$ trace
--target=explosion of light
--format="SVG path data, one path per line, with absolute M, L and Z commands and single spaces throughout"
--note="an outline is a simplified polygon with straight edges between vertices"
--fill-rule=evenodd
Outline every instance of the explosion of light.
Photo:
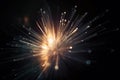
M 79 27 L 81 24 L 81 22 L 83 19 L 87 14 L 86 12 L 83 16 L 74 18 L 76 11 L 77 6 L 76 5 L 69 19 L 66 19 L 66 12 L 61 13 L 61 17 L 57 24 L 58 24 L 56 27 L 50 15 L 49 16 L 50 12 L 46 13 L 48 12 L 41 9 L 40 11 L 41 17 L 41 19 L 37 21 L 36 22 L 36 23 L 38 27 L 40 32 L 42 32 L 43 33 L 39 34 L 33 30 L 26 27 L 24 27 L 30 34 L 30 35 L 35 37 L 35 40 L 30 41 L 32 40 L 25 38 L 24 38 L 21 40 L 19 40 L 20 42 L 30 46 L 29 47 L 32 49 L 33 53 L 33 56 L 39 56 L 41 66 L 43 67 L 43 71 L 48 69 L 51 65 L 54 65 L 54 69 L 57 70 L 59 69 L 59 56 L 65 57 L 64 56 L 68 53 L 72 53 L 72 48 L 73 50 L 74 45 L 78 44 L 82 42 L 86 39 L 88 38 L 88 39 L 92 37 L 96 36 L 96 33 L 95 33 L 84 39 L 81 39 L 81 36 L 85 34 L 87 29 L 90 28 L 90 24 L 96 20 L 97 18 L 97 17 L 88 23 L 82 26 L 84 26 L 83 30 L 81 27 L 79 31 Z M 80 34 L 81 32 L 82 34 L 82 35 Z
M 101 15 L 96 17 L 88 22 L 83 24 L 82 22 L 85 17 L 87 14 L 87 12 L 85 13 L 81 16 L 76 16 L 76 10 L 77 6 L 75 6 L 75 7 L 71 13 L 72 14 L 67 15 L 67 12 L 65 12 L 61 13 L 60 19 L 56 21 L 57 25 L 56 25 L 54 20 L 52 18 L 51 14 L 49 10 L 44 11 L 42 8 L 40 11 L 40 19 L 36 21 L 37 29 L 38 27 L 39 32 L 38 32 L 31 28 L 27 27 L 24 24 L 23 26 L 28 32 L 27 37 L 21 37 L 19 40 L 20 43 L 17 42 L 16 47 L 21 47 L 27 49 L 25 48 L 32 50 L 31 54 L 32 53 L 33 54 L 32 57 L 36 57 L 39 59 L 40 65 L 42 68 L 42 72 L 47 71 L 50 67 L 54 67 L 55 71 L 56 70 L 60 69 L 60 64 L 59 62 L 61 58 L 60 57 L 66 58 L 66 57 L 70 59 L 79 60 L 76 58 L 74 58 L 69 55 L 75 53 L 86 52 L 91 53 L 91 51 L 90 49 L 84 50 L 82 49 L 76 50 L 76 45 L 84 43 L 84 41 L 88 40 L 98 35 L 96 34 L 99 33 L 105 30 L 105 29 L 98 28 L 103 25 L 105 23 L 97 25 L 94 29 L 89 30 L 89 27 L 90 29 L 93 22 L 94 22 L 101 17 L 105 15 L 103 14 Z M 26 58 L 22 57 L 22 58 L 15 59 L 12 61 L 17 61 L 22 60 Z M 92 61 L 88 60 L 84 62 L 87 64 L 90 64 L 91 62 Z M 98 32 L 95 31 L 98 30 Z M 30 57 L 29 55 L 28 57 Z
M 41 25 L 39 21 L 35 23 L 38 25 L 36 26 L 38 26 L 42 33 L 42 35 L 39 35 L 40 39 L 38 44 L 40 45 L 38 46 L 34 49 L 32 50 L 38 55 L 36 56 L 40 56 L 40 58 L 41 64 L 44 69 L 42 70 L 46 70 L 54 61 L 54 69 L 57 70 L 59 69 L 59 56 L 63 56 L 63 58 L 65 54 L 70 50 L 71 50 L 73 45 L 77 43 L 74 41 L 78 41 L 79 37 L 75 37 L 78 35 L 78 27 L 77 27 L 79 23 L 80 20 L 79 19 L 76 21 L 71 22 L 70 20 L 66 20 L 65 18 L 66 12 L 65 12 L 61 14 L 61 18 L 58 24 L 60 24 L 57 27 L 53 24 L 51 19 L 50 19 L 48 14 L 44 13 L 46 12 L 41 10 L 41 16 L 42 14 L 41 21 L 42 19 L 42 23 Z

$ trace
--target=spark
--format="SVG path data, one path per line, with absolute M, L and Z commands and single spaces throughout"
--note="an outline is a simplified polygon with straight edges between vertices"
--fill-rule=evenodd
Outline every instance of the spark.
M 33 57 L 37 57 L 40 63 L 40 65 L 42 68 L 42 72 L 46 72 L 50 67 L 52 67 L 56 70 L 59 70 L 60 68 L 60 63 L 59 63 L 61 58 L 59 57 L 66 58 L 66 57 L 70 59 L 79 60 L 75 58 L 73 58 L 69 55 L 72 53 L 76 53 L 85 52 L 91 53 L 92 52 L 91 48 L 90 50 L 81 50 L 83 49 L 78 50 L 74 50 L 74 47 L 76 47 L 76 45 L 84 43 L 87 40 L 96 36 L 97 36 L 97 32 L 94 31 L 96 30 L 92 30 L 90 33 L 89 28 L 93 27 L 90 25 L 99 18 L 101 17 L 99 16 L 95 17 L 92 21 L 91 19 L 88 23 L 83 24 L 82 21 L 87 16 L 87 12 L 85 13 L 80 17 L 75 17 L 76 10 L 77 6 L 76 5 L 74 9 L 72 12 L 69 16 L 65 16 L 69 14 L 66 12 L 61 13 L 60 19 L 55 22 L 54 21 L 52 18 L 53 17 L 49 14 L 52 13 L 46 10 L 40 9 L 40 19 L 36 21 L 36 24 L 39 32 L 38 32 L 31 28 L 25 27 L 25 25 L 23 25 L 23 29 L 24 27 L 28 32 L 27 37 L 23 37 L 19 39 L 19 43 L 16 47 L 28 48 L 28 49 L 32 50 L 32 58 Z M 88 61 L 84 61 L 86 65 L 87 64 L 91 64 L 91 62 L 89 59 Z M 20 58 L 18 59 L 13 59 L 13 61 L 18 61 L 26 58 Z M 55 24 L 56 22 L 57 24 L 57 25 Z M 27 56 L 30 57 L 31 57 L 31 56 Z
M 55 65 L 55 70 L 58 70 L 59 69 L 58 65 Z
M 68 47 L 71 49 L 72 49 L 72 46 Z

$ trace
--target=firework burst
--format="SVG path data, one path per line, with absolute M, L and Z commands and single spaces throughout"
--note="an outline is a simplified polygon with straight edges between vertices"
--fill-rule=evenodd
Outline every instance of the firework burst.
M 41 9 L 40 12 L 41 10 L 41 19 L 38 21 L 36 23 L 38 27 L 40 32 L 42 32 L 41 34 L 35 33 L 34 33 L 35 31 L 27 29 L 27 28 L 25 29 L 29 30 L 32 35 L 33 36 L 34 36 L 36 40 L 32 40 L 32 42 L 31 43 L 29 39 L 23 40 L 25 39 L 21 40 L 20 41 L 20 42 L 30 46 L 33 52 L 33 56 L 39 56 L 40 60 L 41 63 L 40 63 L 43 68 L 43 70 L 45 70 L 50 67 L 48 66 L 54 65 L 54 69 L 57 70 L 59 69 L 59 56 L 65 57 L 63 56 L 70 52 L 71 54 L 71 51 L 74 45 L 80 43 L 80 39 L 79 34 L 78 27 L 80 23 L 81 19 L 77 18 L 75 20 L 71 21 L 74 15 L 76 10 L 74 10 L 70 19 L 68 20 L 65 18 L 66 14 L 66 12 L 61 13 L 61 18 L 58 22 L 58 26 L 55 26 L 52 19 L 49 17 L 52 17 L 48 14 L 50 13 L 47 13 Z M 89 26 L 85 27 L 88 28 L 89 28 Z M 85 15 L 83 17 L 87 14 L 85 12 Z M 75 7 L 76 9 L 76 6 Z M 29 41 L 26 41 L 27 40 Z
M 55 69 L 55 70 L 59 70 L 60 69 L 60 65 L 63 65 L 59 63 L 61 59 L 66 60 L 66 59 L 70 59 L 79 61 L 83 62 L 87 64 L 91 64 L 91 61 L 89 60 L 82 60 L 82 58 L 79 59 L 72 56 L 75 53 L 81 53 L 85 52 L 87 53 L 91 53 L 91 49 L 84 49 L 81 47 L 85 45 L 84 42 L 98 35 L 99 32 L 105 31 L 105 28 L 101 28 L 99 27 L 105 24 L 105 23 L 97 25 L 96 27 L 92 28 L 91 27 L 92 23 L 96 21 L 98 19 L 104 16 L 104 13 L 99 16 L 98 16 L 86 23 L 84 23 L 82 22 L 86 16 L 87 14 L 87 12 L 86 12 L 81 16 L 76 16 L 76 10 L 77 6 L 75 6 L 71 13 L 63 12 L 62 12 L 60 17 L 59 20 L 54 21 L 52 18 L 51 13 L 48 9 L 48 11 L 46 10 L 40 9 L 40 19 L 36 21 L 37 29 L 37 31 L 31 28 L 29 28 L 24 25 L 23 26 L 24 29 L 27 30 L 28 34 L 24 34 L 28 37 L 21 37 L 17 38 L 17 42 L 16 40 L 13 41 L 17 44 L 12 44 L 12 46 L 22 48 L 22 50 L 29 50 L 28 52 L 32 53 L 32 55 L 23 57 L 14 58 L 13 61 L 18 61 L 26 59 L 26 58 L 35 57 L 39 60 L 40 66 L 39 66 L 42 70 L 41 74 L 39 75 L 37 79 L 39 79 L 43 72 L 45 72 L 51 68 L 51 67 Z M 55 24 L 56 22 L 57 24 L 57 25 Z M 106 12 L 108 11 L 107 9 Z M 19 39 L 19 43 L 18 41 Z

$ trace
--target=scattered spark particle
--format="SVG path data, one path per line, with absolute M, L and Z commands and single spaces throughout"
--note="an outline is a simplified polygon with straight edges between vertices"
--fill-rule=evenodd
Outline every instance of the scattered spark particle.
M 68 47 L 71 49 L 72 49 L 72 46 Z
M 55 70 L 58 70 L 59 69 L 58 65 L 55 65 Z
M 88 28 L 90 28 L 89 24 L 87 27 Z
M 93 50 L 88 50 L 88 53 L 91 53 L 92 51 Z
M 88 59 L 86 62 L 87 65 L 90 65 L 91 63 L 90 59 L 89 61 Z

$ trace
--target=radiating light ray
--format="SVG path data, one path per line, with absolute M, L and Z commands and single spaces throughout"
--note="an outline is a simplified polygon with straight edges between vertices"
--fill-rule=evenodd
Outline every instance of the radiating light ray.
M 71 13 L 64 11 L 66 12 L 62 12 L 60 18 L 57 20 L 53 20 L 52 17 L 50 10 L 50 9 L 45 10 L 41 9 L 40 10 L 40 19 L 36 20 L 36 22 L 37 30 L 36 30 L 31 27 L 26 27 L 24 24 L 23 27 L 26 31 L 27 32 L 21 31 L 24 35 L 25 36 L 21 36 L 17 39 L 13 41 L 12 47 L 20 48 L 23 50 L 29 49 L 28 52 L 23 52 L 28 54 L 30 51 L 30 55 L 26 55 L 18 56 L 14 57 L 13 62 L 17 62 L 20 61 L 34 57 L 38 59 L 39 63 L 40 64 L 36 66 L 39 67 L 40 67 L 42 71 L 41 72 L 36 79 L 37 80 L 39 80 L 44 73 L 50 74 L 46 72 L 50 70 L 48 69 L 53 69 L 57 71 L 59 71 L 61 68 L 62 64 L 60 64 L 61 59 L 65 60 L 66 61 L 77 61 L 88 65 L 91 64 L 91 61 L 87 59 L 86 59 L 82 56 L 78 58 L 75 57 L 77 56 L 73 56 L 74 54 L 78 55 L 78 54 L 80 55 L 88 53 L 90 53 L 93 51 L 89 48 L 83 48 L 85 45 L 85 47 L 89 47 L 88 45 L 92 46 L 96 46 L 96 44 L 92 44 L 88 43 L 85 42 L 90 40 L 90 39 L 95 37 L 98 36 L 98 32 L 99 34 L 103 34 L 100 32 L 104 32 L 105 28 L 102 28 L 100 27 L 107 23 L 101 23 L 93 27 L 92 26 L 93 23 L 97 20 L 104 16 L 105 13 L 102 14 L 85 23 L 83 22 L 86 17 L 88 14 L 86 11 L 82 16 L 76 15 L 76 10 L 77 6 L 75 6 Z M 29 71 L 25 73 L 26 75 Z M 30 70 L 31 71 L 35 69 Z M 22 77 L 24 75 L 23 73 Z M 16 80 L 18 79 L 17 77 Z M 99 44 L 98 42 L 97 44 Z M 39 70 L 38 72 L 40 72 Z M 55 24 L 56 23 L 58 24 Z

